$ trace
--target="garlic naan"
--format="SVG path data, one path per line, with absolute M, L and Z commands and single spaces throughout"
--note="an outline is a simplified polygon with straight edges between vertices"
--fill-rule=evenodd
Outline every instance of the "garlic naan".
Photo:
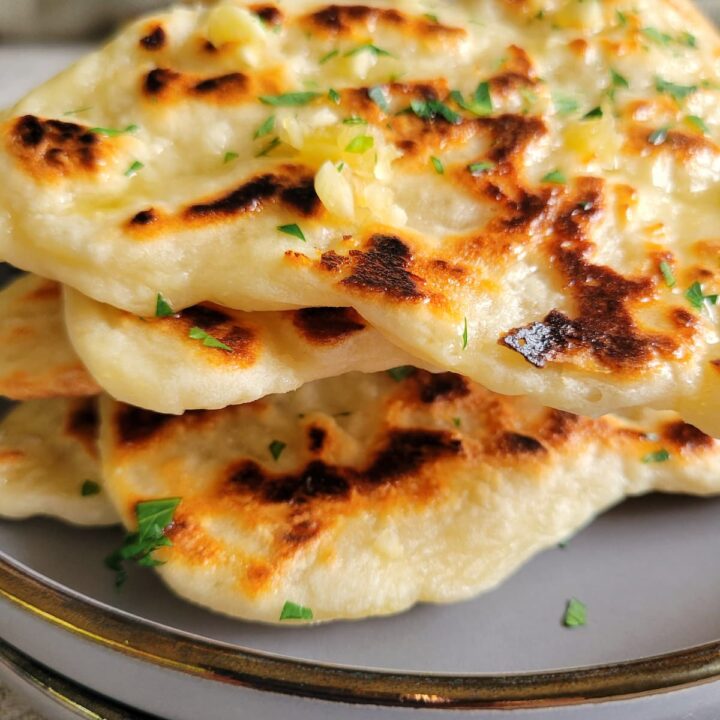
M 297 391 L 222 410 L 188 413 L 179 417 L 151 413 L 105 399 L 102 404 L 101 456 L 107 490 L 128 527 L 133 527 L 136 502 L 181 496 L 169 534 L 173 546 L 156 551 L 161 576 L 180 596 L 223 613 L 260 621 L 276 622 L 286 599 L 310 608 L 318 621 L 400 612 L 419 601 L 448 602 L 469 597 L 500 582 L 533 554 L 566 538 L 606 508 L 628 496 L 655 490 L 704 494 L 720 492 L 720 444 L 670 413 L 646 411 L 635 419 L 610 416 L 595 421 L 538 406 L 527 400 L 496 395 L 456 375 L 418 372 L 396 382 L 387 374 L 356 374 L 309 383 Z
M 628 405 L 674 409 L 711 434 L 720 435 L 720 344 L 712 305 L 720 288 L 720 241 L 717 233 L 720 186 L 718 39 L 709 24 L 685 1 L 470 0 L 425 4 L 419 0 L 327 5 L 301 0 L 279 6 L 225 2 L 209 8 L 178 8 L 129 25 L 114 41 L 18 102 L 0 128 L 0 257 L 73 286 L 91 297 L 138 314 L 151 315 L 159 291 L 178 309 L 204 301 L 248 311 L 320 306 L 352 306 L 389 340 L 427 364 L 461 373 L 500 393 L 531 395 L 541 403 L 593 416 Z
M 75 524 L 93 526 L 117 524 L 119 518 L 103 490 L 97 448 L 97 408 L 95 399 L 48 399 L 30 401 L 14 406 L 0 422 L 0 517 L 19 518 L 42 515 L 58 518 Z
M 76 350 L 95 379 L 112 396 L 127 403 L 159 412 L 180 413 L 187 409 L 213 409 L 252 401 L 269 394 L 294 390 L 306 382 L 354 371 L 371 372 L 413 363 L 413 359 L 387 341 L 350 308 L 311 308 L 289 311 L 247 313 L 208 305 L 193 306 L 168 317 L 142 318 L 97 302 L 66 288 L 65 297 L 65 315 L 68 332 Z
M 0 291 L 0 394 L 18 400 L 95 395 L 99 392 L 98 386 L 88 374 L 67 339 L 62 318 L 61 290 L 57 283 L 30 274 L 16 279 Z

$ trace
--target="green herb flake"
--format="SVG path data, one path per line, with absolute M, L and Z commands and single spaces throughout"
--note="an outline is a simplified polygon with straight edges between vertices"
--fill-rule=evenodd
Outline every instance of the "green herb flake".
M 155 317 L 162 318 L 171 316 L 175 314 L 171 306 L 161 293 L 157 293 L 156 302 Z
M 137 124 L 132 124 L 122 129 L 118 129 L 98 127 L 89 128 L 89 132 L 90 132 L 111 137 L 134 133 L 140 128 Z
M 319 60 L 319 64 L 322 65 L 326 63 L 330 60 L 339 55 L 339 50 L 335 49 L 324 54 Z
M 267 143 L 255 156 L 257 158 L 266 156 L 279 146 L 282 143 L 278 137 L 275 137 Z
M 692 48 L 694 49 L 698 47 L 697 37 L 686 31 L 684 31 L 678 36 L 677 41 L 680 44 L 686 47 Z
M 232 348 L 209 334 L 200 327 L 194 326 L 189 331 L 188 335 L 191 339 L 200 340 L 205 347 L 220 349 L 228 352 L 232 352 Z
M 142 162 L 135 160 L 131 164 L 125 172 L 124 175 L 127 177 L 131 177 L 135 176 L 138 172 L 144 168 L 144 164 Z
M 579 109 L 579 104 L 576 99 L 565 95 L 557 94 L 553 94 L 552 99 L 553 99 L 553 103 L 557 112 L 560 116 L 567 116 L 572 114 Z
M 279 459 L 282 453 L 287 446 L 287 444 L 278 440 L 274 440 L 269 444 L 268 449 L 271 455 L 276 462 Z
M 368 121 L 361 117 L 357 116 L 350 116 L 342 120 L 342 123 L 346 125 L 367 125 Z
M 92 106 L 84 106 L 86 107 L 82 107 L 67 111 L 63 113 L 63 116 L 68 116 L 80 114 L 84 112 L 88 111 L 92 109 Z
M 294 237 L 306 243 L 306 238 L 301 228 L 297 224 L 293 223 L 289 224 L 277 226 L 277 230 L 281 232 Z
M 345 151 L 350 153 L 361 154 L 371 149 L 374 145 L 374 138 L 371 136 L 365 135 L 361 135 L 352 139 L 345 148 Z
M 313 613 L 311 609 L 287 600 L 284 604 L 280 614 L 279 621 L 298 620 L 308 621 L 313 619 Z
M 685 295 L 692 306 L 696 309 L 702 309 L 706 302 L 716 306 L 718 299 L 718 295 L 716 294 L 706 295 L 703 293 L 702 286 L 699 281 L 695 281 L 686 292 Z
M 471 175 L 476 176 L 480 175 L 495 168 L 495 163 L 488 161 L 483 161 L 474 163 L 468 165 L 467 168 Z
M 662 145 L 666 141 L 668 134 L 669 130 L 669 126 L 664 126 L 653 131 L 649 134 L 647 139 L 649 144 L 656 146 Z
M 415 370 L 414 366 L 400 366 L 395 368 L 389 369 L 387 372 L 392 379 L 397 382 L 401 382 L 409 377 L 414 374 Z
M 659 268 L 667 286 L 670 288 L 674 287 L 676 284 L 676 279 L 674 275 L 673 271 L 669 263 L 663 260 L 659 264 Z
M 629 88 L 629 82 L 625 77 L 615 70 L 611 68 L 610 70 L 612 85 L 616 88 Z
M 101 492 L 101 488 L 100 484 L 95 481 L 91 480 L 86 480 L 82 483 L 81 490 L 81 496 L 86 497 L 96 495 Z
M 231 151 L 227 151 L 224 156 L 223 163 L 227 164 L 239 158 L 239 154 L 237 152 Z
M 567 601 L 565 612 L 562 621 L 562 623 L 565 627 L 570 628 L 585 626 L 587 621 L 587 608 L 585 604 L 576 598 L 572 598 Z
M 565 174 L 559 169 L 554 170 L 549 172 L 543 177 L 541 181 L 544 182 L 556 184 L 567 184 L 567 178 Z
M 642 462 L 647 464 L 650 463 L 656 463 L 668 461 L 670 458 L 670 454 L 668 450 L 664 448 L 650 453 L 649 453 L 642 457 Z
M 653 27 L 642 28 L 642 32 L 648 39 L 657 44 L 663 46 L 667 46 L 672 40 L 672 36 Z
M 389 112 L 389 102 L 382 86 L 375 86 L 368 89 L 368 97 L 381 109 L 385 112 Z
M 439 24 L 440 22 L 437 15 L 430 13 L 424 13 L 423 16 L 424 17 L 432 23 L 435 24 Z
M 476 115 L 483 116 L 491 114 L 493 110 L 492 100 L 490 90 L 490 86 L 488 82 L 481 82 L 477 87 L 469 101 L 464 99 L 462 95 L 459 91 L 455 90 L 450 93 L 451 98 L 462 108 Z
M 271 133 L 274 129 L 276 120 L 275 115 L 270 115 L 257 129 L 253 135 L 253 139 L 258 139 L 263 137 Z
M 462 424 L 461 418 L 459 417 L 453 417 L 452 419 L 452 423 L 455 428 L 460 428 Z
M 328 98 L 335 104 L 340 104 L 341 98 L 340 94 L 334 89 L 331 88 L 328 92 Z
M 670 95 L 674 99 L 679 103 L 690 95 L 697 91 L 697 85 L 680 85 L 663 79 L 658 76 L 655 80 L 655 88 L 658 92 Z
M 464 325 L 462 335 L 462 349 L 465 350 L 468 346 L 468 326 L 467 317 L 464 317 Z
M 152 553 L 160 547 L 172 546 L 172 541 L 164 535 L 172 524 L 175 512 L 181 501 L 179 497 L 169 498 L 138 502 L 135 507 L 135 512 L 137 524 L 137 531 L 129 534 L 125 538 L 121 547 L 105 558 L 105 565 L 116 573 L 115 584 L 118 588 L 122 586 L 127 578 L 125 563 L 131 560 L 144 567 L 153 567 L 164 563 L 153 557 Z
M 377 57 L 384 56 L 392 57 L 391 53 L 371 43 L 366 43 L 345 53 L 343 57 L 351 57 L 363 52 L 369 52 Z
M 704 134 L 709 134 L 710 130 L 704 119 L 696 115 L 689 115 L 684 119 L 699 130 Z
M 440 116 L 450 124 L 459 124 L 461 121 L 461 116 L 442 102 L 437 100 L 419 100 L 415 99 L 411 101 L 410 106 L 413 113 L 422 119 L 427 120 L 433 120 Z
M 344 161 L 342 161 L 337 164 L 336 168 L 339 173 L 342 172 L 345 166 L 345 165 Z
M 435 156 L 431 156 L 430 160 L 437 174 L 444 175 L 444 166 L 441 160 Z
M 269 96 L 260 96 L 260 100 L 263 104 L 279 107 L 298 106 L 302 106 L 307 104 L 319 97 L 321 93 L 309 91 L 303 92 L 292 92 Z
M 619 10 L 616 10 L 616 17 L 619 26 L 624 27 L 628 24 L 627 14 Z
M 603 118 L 603 111 L 601 106 L 597 106 L 586 113 L 582 118 L 583 120 Z

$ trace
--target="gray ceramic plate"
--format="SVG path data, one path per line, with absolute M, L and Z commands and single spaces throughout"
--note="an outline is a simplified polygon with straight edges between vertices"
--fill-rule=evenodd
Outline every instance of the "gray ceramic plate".
M 312 628 L 273 628 L 237 622 L 205 612 L 174 598 L 151 573 L 135 573 L 123 593 L 117 594 L 101 559 L 120 541 L 120 531 L 78 531 L 47 520 L 0 524 L 0 546 L 9 560 L 0 565 L 0 636 L 69 677 L 148 712 L 172 718 L 306 718 L 394 717 L 424 706 L 427 716 L 446 715 L 453 706 L 464 717 L 495 717 L 492 708 L 555 707 L 550 710 L 515 710 L 515 714 L 534 718 L 711 718 L 720 701 L 720 683 L 658 696 L 654 692 L 720 676 L 720 602 L 720 534 L 717 529 L 720 501 L 656 496 L 627 503 L 602 517 L 563 548 L 543 553 L 495 591 L 467 603 L 443 607 L 422 606 L 396 617 Z M 0 105 L 6 105 L 26 89 L 62 67 L 85 48 L 0 46 Z M 589 620 L 585 628 L 567 630 L 559 622 L 568 597 L 578 597 L 588 604 Z M 557 708 L 569 702 L 608 697 L 615 702 Z M 638 694 L 643 698 L 618 701 L 619 696 Z M 635 660 L 665 654 L 651 662 Z

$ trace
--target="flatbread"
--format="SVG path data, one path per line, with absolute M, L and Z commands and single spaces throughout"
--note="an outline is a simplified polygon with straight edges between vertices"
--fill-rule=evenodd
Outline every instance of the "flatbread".
M 292 391 L 306 382 L 353 371 L 372 372 L 413 363 L 414 359 L 387 341 L 350 308 L 310 308 L 292 311 L 246 313 L 210 305 L 193 306 L 168 317 L 143 318 L 94 301 L 75 291 L 65 289 L 65 315 L 68 331 L 76 350 L 95 379 L 112 396 L 129 404 L 164 413 L 181 413 L 187 409 L 211 409 L 253 401 L 268 394 Z M 192 328 L 198 328 L 223 346 L 204 345 L 202 336 L 191 337 Z
M 498 396 L 456 375 L 419 372 L 398 381 L 387 374 L 356 374 L 309 383 L 297 391 L 218 411 L 185 413 L 182 417 L 153 414 L 104 399 L 101 451 L 107 490 L 128 527 L 134 527 L 134 508 L 138 501 L 181 496 L 168 536 L 174 544 L 155 553 L 167 563 L 158 569 L 165 582 L 182 597 L 221 612 L 248 619 L 275 623 L 286 600 L 309 607 L 318 621 L 395 613 L 422 601 L 451 603 L 495 586 L 537 552 L 567 538 L 603 510 L 628 496 L 656 490 L 704 495 L 720 491 L 717 469 L 720 444 L 670 413 L 648 411 L 634 419 L 615 417 L 592 420 L 540 407 L 528 400 Z
M 95 399 L 48 399 L 30 401 L 14 406 L 0 422 L 0 517 L 18 519 L 39 515 L 50 516 L 75 524 L 89 526 L 112 525 L 118 523 L 118 517 L 102 487 L 97 448 L 97 408 Z
M 0 256 L 134 314 L 151 315 L 159 291 L 178 309 L 204 301 L 250 311 L 306 306 L 352 306 L 392 342 L 427 363 L 464 374 L 498 392 L 530 395 L 543 404 L 592 415 L 631 405 L 675 409 L 709 433 L 720 436 L 720 343 L 711 299 L 720 289 L 717 229 L 720 166 L 717 37 L 687 2 L 642 0 L 629 4 L 539 0 L 441 3 L 429 10 L 418 2 L 319 5 L 300 0 L 287 6 L 246 9 L 243 3 L 169 11 L 132 23 L 116 40 L 20 101 L 0 130 Z M 292 107 L 272 105 L 284 93 L 314 93 L 282 99 Z
M 0 394 L 16 400 L 96 395 L 100 388 L 89 375 L 67 339 L 62 318 L 61 291 L 58 283 L 31 275 L 18 278 L 0 290 Z

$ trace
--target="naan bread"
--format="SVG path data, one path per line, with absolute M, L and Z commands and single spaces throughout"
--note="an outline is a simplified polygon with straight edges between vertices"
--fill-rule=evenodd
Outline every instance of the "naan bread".
M 88 374 L 67 339 L 62 318 L 61 291 L 57 283 L 30 274 L 17 279 L 0 290 L 0 394 L 18 400 L 52 397 L 68 397 L 93 395 L 99 392 L 98 386 Z
M 413 359 L 387 341 L 350 308 L 310 308 L 293 311 L 247 313 L 207 305 L 188 308 L 175 315 L 162 318 L 143 318 L 97 302 L 66 288 L 65 297 L 65 315 L 68 331 L 76 350 L 97 382 L 115 398 L 133 405 L 165 413 L 181 413 L 187 409 L 210 409 L 253 401 L 268 394 L 292 391 L 308 381 L 354 371 L 371 372 L 413 363 Z M 226 347 L 209 347 L 189 335 L 193 328 L 199 328 Z
M 204 301 L 250 311 L 306 306 L 351 306 L 393 342 L 425 363 L 459 372 L 501 393 L 531 395 L 541 403 L 590 415 L 642 404 L 676 410 L 711 434 L 720 435 L 720 347 L 712 300 L 720 288 L 720 243 L 717 232 L 720 169 L 718 37 L 690 5 L 682 0 L 615 1 L 523 0 L 334 4 L 298 0 L 279 7 L 225 3 L 213 8 L 177 9 L 139 20 L 110 44 L 20 101 L 0 129 L 0 257 L 73 286 L 87 295 L 137 314 L 151 315 L 159 291 L 178 309 Z
M 318 621 L 400 612 L 419 601 L 448 602 L 467 598 L 500 582 L 533 554 L 566 538 L 603 510 L 627 496 L 655 490 L 704 494 L 720 492 L 720 444 L 670 413 L 646 411 L 635 419 L 614 417 L 592 420 L 540 407 L 527 400 L 496 395 L 453 374 L 417 373 L 398 382 L 386 374 L 355 374 L 304 385 L 300 390 L 223 410 L 171 416 L 150 413 L 104 399 L 101 451 L 106 488 L 126 524 L 131 528 L 137 501 L 182 496 L 168 534 L 174 545 L 155 554 L 168 563 L 158 568 L 164 581 L 181 596 L 217 611 L 254 620 L 276 622 L 286 600 L 309 607 Z
M 110 525 L 118 523 L 118 517 L 102 488 L 97 451 L 97 409 L 95 399 L 50 399 L 30 401 L 14 406 L 0 422 L 0 517 L 13 518 L 25 518 L 37 515 L 46 515 L 80 525 Z

